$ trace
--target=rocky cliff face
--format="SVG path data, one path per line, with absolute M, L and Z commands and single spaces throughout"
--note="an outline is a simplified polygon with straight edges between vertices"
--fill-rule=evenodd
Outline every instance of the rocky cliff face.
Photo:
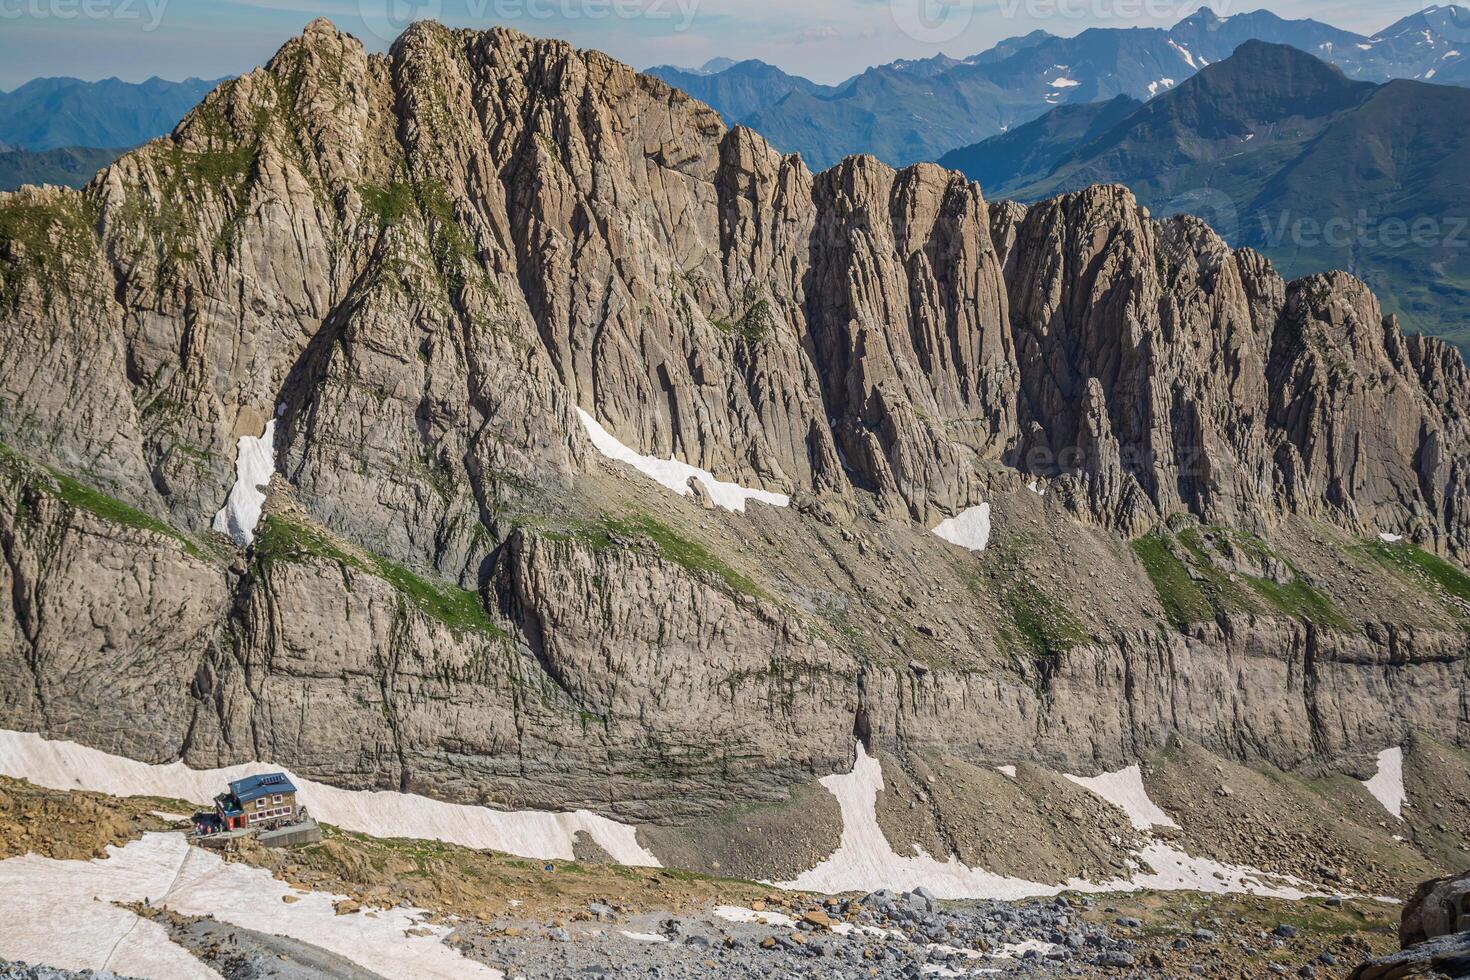
M 261 70 L 221 86 L 168 137 L 126 156 L 81 192 L 30 189 L 0 197 L 1 567 L 0 724 L 76 738 L 143 758 L 209 764 L 270 757 L 317 776 L 520 806 L 588 806 L 640 820 L 692 817 L 843 767 L 856 734 L 896 751 L 936 748 L 977 760 L 1120 764 L 1178 732 L 1221 751 L 1297 769 L 1354 763 L 1413 729 L 1470 743 L 1465 629 L 1470 582 L 1451 561 L 1466 554 L 1470 375 L 1444 344 L 1402 336 L 1362 285 L 1342 275 L 1289 283 L 1194 220 L 1152 221 L 1122 189 L 1098 188 L 1030 208 L 988 205 L 975 185 L 927 164 L 899 171 L 859 157 L 818 176 L 684 95 L 597 54 L 504 31 L 473 33 L 416 23 L 383 58 L 318 21 Z M 578 419 L 579 407 L 637 452 L 700 466 L 720 479 L 792 495 L 792 507 L 711 511 L 599 456 Z M 256 543 L 241 550 L 207 531 L 234 480 L 235 442 L 274 420 L 276 476 Z M 928 531 L 981 502 L 993 508 L 992 547 L 972 555 Z

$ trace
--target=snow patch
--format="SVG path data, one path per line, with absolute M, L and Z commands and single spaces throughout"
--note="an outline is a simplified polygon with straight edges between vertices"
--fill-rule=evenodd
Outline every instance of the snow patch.
M 754 500 L 778 507 L 787 507 L 790 501 L 788 495 L 757 489 L 747 488 L 737 484 L 718 480 L 710 472 L 675 459 L 663 460 L 641 454 L 622 443 L 585 411 L 578 407 L 577 412 L 593 445 L 603 456 L 631 466 L 665 487 L 682 496 L 692 495 L 689 479 L 697 478 L 703 485 L 716 505 L 731 511 L 744 512 L 747 501 Z
M 1169 40 L 1168 43 L 1183 59 L 1188 64 L 1191 69 L 1198 70 L 1200 68 L 1191 52 L 1173 40 Z
M 1017 778 L 1017 767 L 1014 765 L 1004 765 L 996 767 L 996 770 L 1013 779 Z
M 1154 870 L 1148 873 L 1137 872 L 1124 885 L 1125 890 L 1194 891 L 1216 894 L 1242 893 L 1298 901 L 1323 894 L 1306 881 L 1287 875 L 1271 875 L 1254 868 L 1227 864 L 1204 858 L 1191 856 L 1168 844 L 1153 841 L 1141 849 L 1135 856 Z
M 1391 544 L 1400 542 L 1404 540 L 1403 536 L 1401 535 L 1385 532 L 1379 534 L 1379 538 L 1382 542 Z
M 242 548 L 252 543 L 266 495 L 260 488 L 268 484 L 275 470 L 274 447 L 275 420 L 273 418 L 265 427 L 261 437 L 241 436 L 237 444 L 236 481 L 227 498 L 225 505 L 215 516 L 213 523 L 214 530 L 229 536 Z
M 531 811 L 497 811 L 485 807 L 445 803 L 420 796 L 384 791 L 343 790 L 289 774 L 301 793 L 301 800 L 316 819 L 375 837 L 434 840 L 541 860 L 574 860 L 573 844 L 578 833 L 585 833 L 619 864 L 658 867 L 660 861 L 637 842 L 635 828 L 585 810 L 566 813 Z M 180 762 L 152 765 L 112 755 L 71 742 L 46 740 L 38 735 L 0 730 L 0 773 L 59 790 L 87 790 L 117 796 L 155 796 L 207 803 L 230 781 L 250 775 L 279 771 L 281 767 L 254 763 L 213 770 L 192 770 Z
M 639 932 L 624 930 L 620 930 L 621 935 L 629 939 L 640 942 L 653 943 L 665 943 L 668 941 L 665 937 L 656 934 Z
M 1033 480 L 1027 484 L 1027 489 L 1034 494 L 1040 497 L 1045 497 L 1047 492 L 1046 489 L 1041 486 L 1039 480 Z
M 1148 87 L 1148 93 L 1151 98 L 1157 95 L 1159 91 L 1171 89 L 1176 83 L 1174 79 L 1165 77 L 1150 83 Z
M 744 924 L 766 924 L 774 926 L 790 928 L 795 926 L 795 919 L 780 912 L 766 911 L 756 911 L 747 907 L 720 905 L 713 910 L 715 915 L 727 921 Z
M 1107 802 L 1124 811 L 1135 829 L 1148 830 L 1156 826 L 1178 828 L 1177 824 L 1148 797 L 1139 766 L 1135 765 L 1116 772 L 1103 773 L 1095 777 L 1081 777 L 1064 773 L 1066 779 L 1089 790 Z
M 1081 82 L 1065 77 L 1059 77 L 1050 83 L 1051 87 L 1064 89 L 1079 86 Z
M 1035 951 L 1043 955 L 1051 952 L 1058 948 L 1055 944 L 1033 939 L 1028 939 L 1020 942 L 1003 944 L 993 952 L 993 957 L 1000 959 L 1010 959 L 1024 956 L 1028 952 Z
M 921 884 L 941 899 L 988 899 L 1009 900 L 1056 895 L 1066 890 L 1093 893 L 1142 890 L 1194 890 L 1219 894 L 1244 893 L 1295 900 L 1316 895 L 1309 883 L 1293 878 L 1191 856 L 1167 844 L 1150 840 L 1133 855 L 1151 870 L 1137 870 L 1131 878 L 1094 882 L 1076 878 L 1059 885 L 1047 885 L 964 866 L 953 854 L 943 863 L 916 846 L 913 857 L 895 853 L 877 822 L 875 799 L 884 786 L 880 763 L 858 743 L 852 772 L 824 777 L 820 782 L 837 799 L 844 824 L 836 852 L 815 867 L 775 887 L 829 893 L 853 891 L 870 892 L 878 889 L 911 890 Z M 1173 826 L 1172 821 L 1148 801 L 1135 766 L 1133 776 L 1127 770 L 1091 780 L 1141 813 L 1145 802 L 1151 810 L 1148 825 Z
M 868 892 L 885 887 L 909 891 L 923 884 L 939 899 L 977 898 L 1018 899 L 1043 894 L 1056 894 L 1057 889 L 964 866 L 953 856 L 943 863 L 917 848 L 915 856 L 896 855 L 876 820 L 876 798 L 884 786 L 880 763 L 858 742 L 852 772 L 827 776 L 819 781 L 838 801 L 844 827 L 836 851 L 814 868 L 777 887 L 826 893 Z
M 966 510 L 953 518 L 947 519 L 933 529 L 932 533 L 944 540 L 974 552 L 982 552 L 987 547 L 991 531 L 990 506 L 987 502 Z
M 1365 787 L 1382 805 L 1390 814 L 1402 820 L 1402 809 L 1407 799 L 1403 778 L 1403 755 L 1401 747 L 1394 747 L 1381 751 L 1377 758 L 1378 769 L 1373 777 L 1363 782 Z
M 502 973 L 466 959 L 442 942 L 450 928 L 423 924 L 424 910 L 401 908 L 338 916 L 332 904 L 343 896 L 294 890 L 262 869 L 227 863 L 213 853 L 189 846 L 181 834 L 150 834 L 121 848 L 109 846 L 107 858 L 88 861 L 62 861 L 31 855 L 0 861 L 0 914 L 7 925 L 0 937 L 0 956 L 70 969 L 112 970 L 122 974 L 170 980 L 218 980 L 218 975 L 172 941 L 164 928 L 112 903 L 146 901 L 186 915 L 208 915 L 239 927 L 292 938 L 335 953 L 383 977 L 502 980 Z M 426 929 L 427 935 L 407 936 L 407 929 Z M 291 905 L 282 900 L 287 893 L 297 898 Z

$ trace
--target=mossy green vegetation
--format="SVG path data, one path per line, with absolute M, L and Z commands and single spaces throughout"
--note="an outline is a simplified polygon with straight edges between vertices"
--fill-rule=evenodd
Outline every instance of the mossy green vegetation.
M 57 499 L 76 510 L 84 511 L 112 524 L 150 532 L 175 540 L 186 553 L 197 558 L 205 557 L 198 545 L 190 537 L 157 518 L 119 500 L 56 469 L 37 466 L 4 444 L 0 444 L 0 466 L 41 492 Z
M 1062 603 L 1030 581 L 1024 581 L 1006 591 L 1004 602 L 1005 609 L 1020 638 L 1039 660 L 1047 661 L 1072 648 L 1086 643 L 1091 638 L 1081 624 Z
M 1170 622 L 1181 628 L 1193 623 L 1213 619 L 1216 610 L 1201 586 L 1195 581 L 1188 568 L 1174 553 L 1169 539 L 1160 532 L 1133 541 L 1132 546 L 1135 554 L 1144 566 Z
M 1174 534 L 1161 530 L 1132 542 L 1132 548 L 1155 588 L 1168 620 L 1178 628 L 1215 619 L 1222 614 L 1237 613 L 1289 616 L 1328 629 L 1351 630 L 1354 626 L 1336 607 L 1331 599 L 1310 584 L 1302 573 L 1255 536 L 1231 529 L 1191 527 Z M 1225 569 L 1213 555 L 1215 548 L 1206 538 L 1213 538 L 1248 554 L 1261 563 L 1277 562 L 1292 573 L 1290 582 Z
M 307 527 L 278 515 L 267 515 L 260 521 L 252 548 L 252 558 L 266 571 L 276 562 L 303 563 L 315 560 L 327 560 L 379 578 L 393 586 L 409 606 L 455 630 L 500 636 L 504 634 L 488 616 L 478 594 L 452 584 L 432 581 L 387 558 L 348 548 L 318 529 Z
M 1392 572 L 1434 592 L 1444 599 L 1463 605 L 1470 605 L 1470 575 L 1455 564 L 1406 542 L 1387 543 L 1380 540 L 1363 543 L 1361 550 L 1365 555 Z
M 8 196 L 0 202 L 0 304 L 11 307 L 18 300 L 21 282 L 28 276 L 45 279 L 47 297 L 54 290 L 65 291 L 68 281 L 65 272 L 69 263 L 97 249 L 96 226 L 99 215 L 92 201 L 80 193 L 70 192 L 47 196 L 27 192 Z
M 1299 577 L 1290 583 L 1284 584 L 1268 579 L 1246 576 L 1246 581 L 1278 611 L 1292 617 L 1310 622 L 1318 626 L 1343 630 L 1352 630 L 1352 623 L 1344 617 L 1329 598 Z
M 608 517 L 563 528 L 538 528 L 539 533 L 554 540 L 580 540 L 597 551 L 642 538 L 649 541 L 659 556 L 702 578 L 717 580 L 733 592 L 758 597 L 769 598 L 767 592 L 751 579 L 737 571 L 700 543 L 683 536 L 665 524 L 646 514 L 636 513 L 620 517 Z
M 359 191 L 365 211 L 374 218 L 380 232 L 400 223 L 415 210 L 416 202 L 412 185 L 406 182 L 394 181 L 385 186 L 366 184 L 360 186 Z
M 440 277 L 449 293 L 456 294 L 471 284 L 498 298 L 499 291 L 492 278 L 479 266 L 474 241 L 459 219 L 452 196 L 444 183 L 437 180 L 414 181 L 396 180 L 384 185 L 365 184 L 358 186 L 365 212 L 374 218 L 380 234 L 409 220 L 416 215 L 423 219 L 428 237 L 427 260 Z
M 728 317 L 716 318 L 713 322 L 717 328 L 727 333 L 733 333 L 748 345 L 755 345 L 774 329 L 775 318 L 768 300 L 759 294 L 753 283 L 746 289 L 739 302 L 739 312 Z

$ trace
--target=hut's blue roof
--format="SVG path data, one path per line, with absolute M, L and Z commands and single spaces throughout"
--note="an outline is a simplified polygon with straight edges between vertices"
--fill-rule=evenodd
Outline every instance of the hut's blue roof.
M 231 795 L 243 805 L 261 797 L 277 794 L 296 793 L 296 788 L 285 774 L 280 772 L 254 776 L 231 782 L 229 786 Z

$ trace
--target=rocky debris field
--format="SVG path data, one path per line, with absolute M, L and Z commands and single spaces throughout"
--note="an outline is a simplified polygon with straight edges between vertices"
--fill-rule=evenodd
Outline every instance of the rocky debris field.
M 842 978 L 994 975 L 1208 977 L 1268 976 L 1337 977 L 1375 952 L 1391 948 L 1396 913 L 1390 907 L 1334 898 L 1310 903 L 1190 895 L 1093 898 L 1066 896 L 1026 902 L 940 903 L 920 887 L 912 892 L 881 891 L 850 899 L 775 896 L 746 908 L 719 906 L 684 915 L 626 914 L 616 906 L 594 902 L 575 917 L 550 923 L 515 919 L 461 925 L 449 940 L 469 956 L 504 971 L 509 978 L 620 977 L 783 977 Z
M 58 969 L 0 958 L 0 980 L 134 980 L 134 978 L 121 977 L 110 971 L 97 971 L 87 970 L 75 971 Z
M 81 860 L 104 857 L 108 844 L 121 844 L 136 838 L 145 831 L 164 829 L 171 822 L 160 813 L 182 813 L 190 807 L 177 801 L 132 798 L 121 800 L 96 793 L 55 791 L 42 788 L 21 780 L 0 776 L 0 860 L 29 853 L 62 860 Z
M 203 917 L 184 916 L 167 910 L 141 905 L 132 907 L 136 913 L 166 927 L 173 941 L 183 946 L 227 980 L 316 980 L 327 977 L 337 980 L 383 980 L 380 976 L 342 957 L 307 943 L 280 936 L 272 935 Z

